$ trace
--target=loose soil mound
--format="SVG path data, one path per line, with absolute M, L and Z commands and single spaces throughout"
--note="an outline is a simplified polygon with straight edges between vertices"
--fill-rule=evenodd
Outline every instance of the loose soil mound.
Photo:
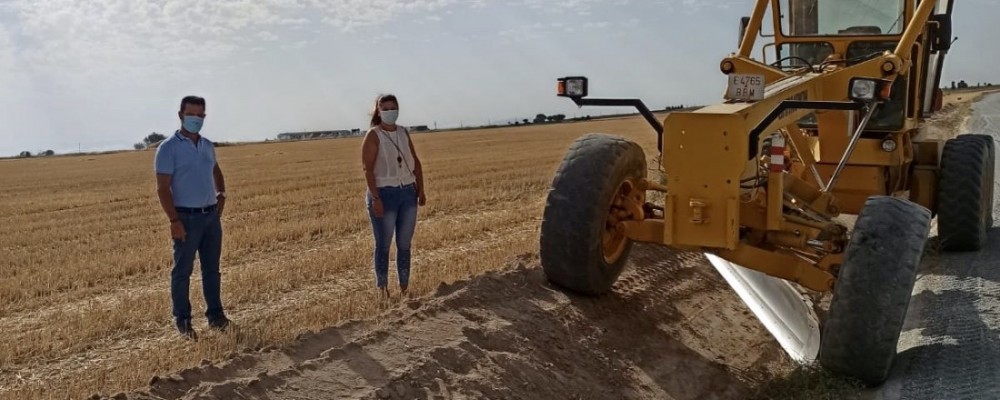
M 130 399 L 182 398 L 186 399 L 245 398 L 292 399 L 367 398 L 394 399 L 430 398 L 691 399 L 729 399 L 753 397 L 759 384 L 790 370 L 790 362 L 766 331 L 700 255 L 651 246 L 638 246 L 623 277 L 608 296 L 586 297 L 565 293 L 547 282 L 534 256 L 520 256 L 512 270 L 440 287 L 430 299 L 407 301 L 375 321 L 356 321 L 304 336 L 291 346 L 238 355 L 222 363 L 186 370 L 169 377 L 156 377 L 145 391 L 115 396 Z

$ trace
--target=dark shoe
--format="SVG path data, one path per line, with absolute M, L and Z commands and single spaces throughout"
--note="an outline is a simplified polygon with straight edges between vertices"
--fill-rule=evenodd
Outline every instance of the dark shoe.
M 192 340 L 197 340 L 197 336 L 196 332 L 193 327 L 189 318 L 185 320 L 180 320 L 176 323 L 179 333 L 186 338 Z
M 222 316 L 221 318 L 210 320 L 208 324 L 210 328 L 218 331 L 223 332 L 230 326 L 231 322 L 228 318 Z

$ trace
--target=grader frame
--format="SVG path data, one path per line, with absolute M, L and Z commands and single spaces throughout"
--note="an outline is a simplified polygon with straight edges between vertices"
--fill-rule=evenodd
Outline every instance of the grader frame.
M 898 6 L 900 29 L 865 26 L 843 26 L 830 33 L 830 17 L 833 0 L 756 0 L 751 16 L 741 19 L 739 50 L 722 59 L 719 67 L 730 83 L 723 102 L 688 112 L 672 112 L 660 123 L 639 99 L 590 99 L 587 78 L 578 75 L 558 79 L 557 93 L 580 105 L 635 106 L 657 133 L 663 182 L 646 178 L 644 153 L 635 144 L 618 137 L 592 134 L 577 140 L 557 172 L 543 218 L 541 252 L 544 270 L 552 282 L 579 292 L 598 294 L 608 291 L 620 272 L 633 242 L 653 243 L 705 253 L 787 350 L 798 359 L 810 360 L 818 356 L 827 367 L 877 385 L 888 373 L 932 215 L 938 213 L 945 191 L 961 191 L 959 209 L 939 216 L 942 241 L 946 249 L 979 249 L 984 239 L 992 198 L 993 142 L 982 135 L 963 135 L 950 141 L 914 140 L 920 120 L 941 107 L 940 75 L 945 55 L 952 43 L 950 18 L 954 0 L 861 0 L 853 2 Z M 818 326 L 784 314 L 812 312 L 789 298 L 789 288 L 760 277 L 796 283 L 817 292 L 834 292 L 834 300 L 820 340 Z M 750 57 L 770 5 L 776 50 L 788 45 L 792 54 L 769 65 Z M 976 169 L 981 176 L 973 189 L 954 182 L 959 167 Z M 854 232 L 836 218 L 843 213 L 860 215 Z M 887 302 L 857 298 L 873 291 L 889 294 Z M 663 205 L 647 201 L 648 191 L 662 192 Z M 875 255 L 871 247 L 900 251 L 891 257 Z M 888 329 L 891 342 L 876 338 L 881 330 Z M 952 227 L 959 221 L 979 223 L 970 227 Z M 874 314 L 858 307 L 883 307 Z M 791 19 L 782 26 L 786 10 Z

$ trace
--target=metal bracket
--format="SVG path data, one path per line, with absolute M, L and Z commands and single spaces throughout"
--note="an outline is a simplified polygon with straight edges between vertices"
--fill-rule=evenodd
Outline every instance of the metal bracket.
M 765 128 L 781 115 L 785 111 L 791 109 L 841 110 L 861 110 L 866 104 L 853 101 L 820 101 L 784 100 L 762 120 L 758 124 L 750 133 L 750 138 L 748 160 L 753 159 L 756 155 L 758 151 L 758 145 L 760 136 Z
M 572 96 L 570 99 L 579 106 L 631 106 L 636 108 L 649 124 L 653 127 L 657 134 L 657 152 L 661 151 L 662 147 L 662 142 L 663 126 L 655 117 L 645 104 L 640 99 L 613 99 L 609 98 L 605 99 L 599 98 L 595 99 Z

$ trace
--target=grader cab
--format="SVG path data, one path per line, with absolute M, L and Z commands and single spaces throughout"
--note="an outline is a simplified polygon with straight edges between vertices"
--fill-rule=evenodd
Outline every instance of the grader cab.
M 942 106 L 939 84 L 944 58 L 950 47 L 952 0 L 756 0 L 751 16 L 741 19 L 739 48 L 718 64 L 728 83 L 722 101 L 693 111 L 671 113 L 661 122 L 637 99 L 589 99 L 589 81 L 582 76 L 559 78 L 556 93 L 582 106 L 635 106 L 657 133 L 661 178 L 648 177 L 645 151 L 634 142 L 608 134 L 586 134 L 572 145 L 555 174 L 544 211 L 539 253 L 547 279 L 568 290 L 595 295 L 609 291 L 621 272 L 634 242 L 654 243 L 703 253 L 790 355 L 801 362 L 819 361 L 826 369 L 876 385 L 887 379 L 933 217 L 937 216 L 940 247 L 947 251 L 974 251 L 983 247 L 992 218 L 994 145 L 988 135 L 965 134 L 946 141 L 915 140 L 919 122 Z M 793 284 L 817 292 L 833 292 L 827 318 L 821 323 Z M 758 37 L 773 38 L 774 61 L 761 61 L 751 56 Z M 763 35 L 764 18 L 770 18 L 774 35 Z M 842 214 L 858 215 L 853 225 L 840 218 Z M 662 192 L 662 201 L 651 201 L 650 192 Z

